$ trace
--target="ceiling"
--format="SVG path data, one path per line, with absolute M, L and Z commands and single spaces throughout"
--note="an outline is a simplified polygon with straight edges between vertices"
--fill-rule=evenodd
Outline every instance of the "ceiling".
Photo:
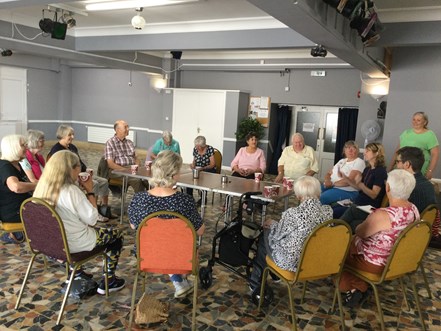
M 160 67 L 162 62 L 154 60 L 170 57 L 170 50 L 183 50 L 182 62 L 190 68 L 231 69 L 233 64 L 244 70 L 275 70 L 280 67 L 313 66 L 355 67 L 374 76 L 383 73 L 384 49 L 408 46 L 428 46 L 441 43 L 441 0 L 379 0 L 375 2 L 380 19 L 385 27 L 380 39 L 373 47 L 365 48 L 352 35 L 347 38 L 342 36 L 345 32 L 340 25 L 348 25 L 348 21 L 320 0 L 301 0 L 295 5 L 293 0 L 201 0 L 183 4 L 144 8 L 142 15 L 147 23 L 143 30 L 135 30 L 130 23 L 132 17 L 136 14 L 134 8 L 110 11 L 89 12 L 85 11 L 85 4 L 93 1 L 60 1 L 53 6 L 72 10 L 78 26 L 68 31 L 69 36 L 64 42 L 38 36 L 41 32 L 37 25 L 42 16 L 42 9 L 47 8 L 48 0 L 26 0 L 0 1 L 0 48 L 9 48 L 20 54 L 32 54 L 58 57 L 74 63 L 87 63 L 120 67 L 137 65 L 132 69 L 161 73 L 153 67 Z M 309 49 L 316 44 L 324 44 L 331 53 L 325 58 L 311 58 Z M 112 63 L 113 58 L 119 59 L 120 64 Z

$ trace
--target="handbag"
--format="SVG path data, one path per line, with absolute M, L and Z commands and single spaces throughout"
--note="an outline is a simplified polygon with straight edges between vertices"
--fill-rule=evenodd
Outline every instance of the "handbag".
M 147 296 L 145 292 L 140 299 L 136 306 L 135 317 L 135 324 L 146 324 L 162 322 L 166 322 L 169 315 L 169 304 L 160 301 L 151 296 Z

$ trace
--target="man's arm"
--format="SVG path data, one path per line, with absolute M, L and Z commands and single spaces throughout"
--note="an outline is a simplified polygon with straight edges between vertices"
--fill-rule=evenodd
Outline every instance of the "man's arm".
M 110 159 L 105 160 L 107 161 L 108 167 L 112 170 L 124 170 L 125 168 L 117 164 L 112 160 Z

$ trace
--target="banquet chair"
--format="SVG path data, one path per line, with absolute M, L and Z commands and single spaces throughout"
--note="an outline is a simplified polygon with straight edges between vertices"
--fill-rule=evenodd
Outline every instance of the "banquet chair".
M 385 330 L 384 319 L 378 292 L 377 285 L 383 284 L 384 282 L 399 279 L 403 293 L 404 300 L 409 310 L 403 279 L 407 274 L 411 280 L 412 288 L 414 295 L 416 304 L 423 330 L 426 330 L 421 310 L 418 294 L 416 287 L 415 281 L 413 277 L 418 269 L 427 247 L 430 239 L 430 225 L 425 221 L 420 222 L 415 222 L 406 227 L 399 236 L 394 245 L 385 266 L 384 271 L 380 274 L 375 274 L 360 270 L 350 266 L 345 265 L 344 270 L 351 273 L 370 284 L 373 289 L 380 320 L 381 330 Z
M 179 213 L 167 211 L 160 211 L 151 214 L 142 221 L 137 230 L 136 239 L 137 259 L 136 272 L 132 295 L 129 323 L 128 329 L 131 330 L 132 325 L 138 279 L 140 274 L 144 274 L 143 289 L 145 293 L 145 280 L 147 273 L 170 274 L 191 274 L 195 276 L 194 283 L 192 318 L 192 330 L 196 330 L 196 316 L 198 276 L 197 238 L 195 229 L 189 220 Z
M 436 217 L 439 217 L 439 211 L 436 204 L 430 204 L 423 210 L 420 216 L 421 220 L 423 220 L 427 222 L 432 229 L 432 227 Z M 429 298 L 432 299 L 432 296 L 430 288 L 428 283 L 426 274 L 424 268 L 423 261 L 421 261 L 420 268 L 423 278 L 428 295 Z
M 297 330 L 297 325 L 292 286 L 299 282 L 304 282 L 302 297 L 302 303 L 306 290 L 306 282 L 323 278 L 332 277 L 334 282 L 335 290 L 334 298 L 337 296 L 342 326 L 344 330 L 344 317 L 341 294 L 338 289 L 341 273 L 349 248 L 352 236 L 352 232 L 349 225 L 341 220 L 332 219 L 321 224 L 316 227 L 306 240 L 303 246 L 302 253 L 298 263 L 297 272 L 280 269 L 276 264 L 268 255 L 266 258 L 267 266 L 264 270 L 261 287 L 259 305 L 259 312 L 263 304 L 267 275 L 271 272 L 279 277 L 287 286 L 292 319 L 292 330 Z
M 216 170 L 216 173 L 220 174 L 222 169 L 222 155 L 220 151 L 218 149 L 214 148 L 214 154 Z M 214 197 L 215 193 L 213 191 L 212 196 L 212 205 L 214 202 Z
M 102 256 L 104 263 L 106 296 L 108 296 L 107 269 L 107 255 L 105 254 L 103 246 L 94 248 L 92 251 L 86 251 L 75 253 L 70 253 L 63 222 L 58 214 L 53 207 L 41 199 L 37 198 L 30 198 L 22 202 L 20 210 L 20 214 L 24 229 L 26 240 L 29 246 L 32 255 L 16 302 L 15 309 L 19 308 L 22 296 L 35 259 L 40 254 L 60 261 L 66 263 L 66 267 L 71 266 L 72 270 L 60 310 L 56 324 L 60 323 L 73 281 L 76 272 L 82 265 L 98 256 Z

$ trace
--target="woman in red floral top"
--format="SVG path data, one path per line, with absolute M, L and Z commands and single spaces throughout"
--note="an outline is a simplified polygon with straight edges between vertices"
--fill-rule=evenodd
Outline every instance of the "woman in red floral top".
M 371 213 L 365 221 L 356 227 L 354 239 L 351 244 L 350 251 L 345 263 L 360 270 L 378 274 L 382 273 L 387 260 L 396 241 L 402 230 L 415 221 L 421 219 L 417 207 L 409 202 L 408 199 L 415 186 L 415 179 L 413 175 L 406 171 L 400 170 L 393 170 L 388 174 L 388 178 L 386 184 L 386 193 L 389 199 L 389 207 L 378 209 Z M 340 282 L 340 290 L 346 293 L 345 302 L 347 306 L 354 307 L 364 301 L 368 295 L 368 284 L 363 280 L 348 272 L 343 272 Z

